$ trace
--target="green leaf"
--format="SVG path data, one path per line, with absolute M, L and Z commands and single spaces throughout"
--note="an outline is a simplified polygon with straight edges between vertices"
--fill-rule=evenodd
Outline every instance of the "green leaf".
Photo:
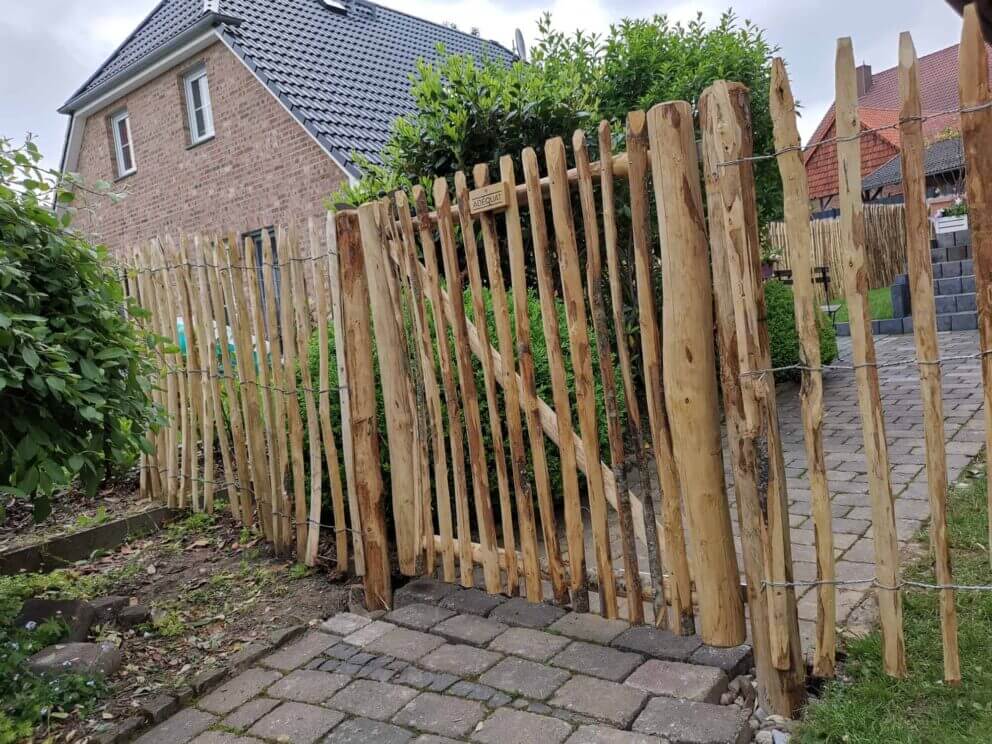
M 36 351 L 30 347 L 25 347 L 22 351 L 21 356 L 27 366 L 35 370 L 40 362 L 40 359 Z
M 45 378 L 47 386 L 54 392 L 63 393 L 66 391 L 66 383 L 61 377 L 49 376 Z
M 100 368 L 89 359 L 84 357 L 79 360 L 80 366 L 80 371 L 82 372 L 83 376 L 91 380 L 98 381 L 102 379 L 102 374 Z
M 76 454 L 69 457 L 67 461 L 70 469 L 74 472 L 80 471 L 85 463 L 85 459 L 81 454 Z

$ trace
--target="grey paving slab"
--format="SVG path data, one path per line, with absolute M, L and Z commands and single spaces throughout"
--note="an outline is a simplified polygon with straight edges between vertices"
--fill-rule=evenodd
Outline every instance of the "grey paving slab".
M 571 727 L 563 721 L 552 717 L 544 716 L 510 708 L 500 708 L 480 724 L 472 736 L 472 741 L 484 744 L 560 744 L 571 734 Z
M 394 608 L 398 608 L 406 605 L 419 602 L 430 604 L 435 604 L 447 595 L 460 590 L 457 586 L 426 577 L 422 577 L 409 582 L 394 592 L 393 598 Z
M 509 656 L 480 677 L 478 681 L 513 695 L 522 695 L 537 700 L 544 700 L 569 679 L 568 672 L 539 663 Z
M 434 605 L 416 602 L 404 606 L 386 615 L 385 620 L 401 626 L 423 631 L 428 630 L 442 621 L 454 615 L 453 611 Z
M 283 701 L 264 697 L 256 697 L 239 707 L 222 720 L 222 725 L 237 729 L 246 729 Z
M 684 661 L 702 645 L 698 636 L 679 636 L 669 631 L 647 626 L 634 626 L 623 632 L 612 641 L 612 645 L 617 648 L 651 657 L 677 661 Z
M 279 672 L 267 669 L 254 668 L 246 671 L 235 677 L 200 700 L 197 706 L 206 711 L 220 715 L 226 715 L 260 693 L 269 686 L 279 680 L 282 676 Z
M 461 744 L 456 740 L 446 737 L 438 736 L 431 734 L 424 734 L 414 740 L 413 744 Z
M 628 728 L 639 712 L 648 696 L 643 692 L 621 684 L 588 676 L 575 676 L 567 682 L 553 695 L 548 704 L 622 728 Z
M 580 673 L 613 681 L 622 681 L 644 661 L 644 656 L 638 654 L 619 650 L 598 644 L 575 641 L 570 644 L 558 654 L 551 659 L 550 663 Z
M 322 744 L 404 744 L 412 739 L 414 734 L 407 730 L 387 723 L 361 718 L 353 718 L 345 721 L 339 725 L 324 739 Z
M 481 703 L 451 696 L 426 692 L 421 694 L 398 712 L 391 722 L 403 726 L 408 726 L 421 731 L 452 737 L 464 737 L 486 716 L 486 710 Z
M 738 744 L 749 740 L 751 732 L 747 722 L 747 714 L 736 706 L 724 706 L 678 700 L 662 697 L 655 697 L 650 700 L 631 728 L 635 731 L 664 737 L 673 744 Z
M 558 607 L 544 603 L 532 603 L 523 598 L 517 597 L 508 600 L 491 611 L 489 617 L 509 625 L 544 629 L 565 615 L 566 611 Z
M 262 665 L 283 671 L 288 671 L 301 667 L 330 647 L 341 641 L 341 637 L 314 631 L 305 634 L 298 640 L 280 649 L 260 661 Z
M 418 690 L 394 684 L 369 680 L 357 680 L 326 701 L 327 706 L 358 716 L 383 721 L 390 719 L 401 708 L 417 696 Z
M 377 620 L 361 628 L 343 639 L 345 643 L 356 647 L 363 648 L 397 627 L 394 624 Z
M 577 613 L 573 612 L 566 615 L 551 625 L 549 629 L 566 636 L 576 639 L 599 643 L 608 644 L 631 625 L 622 619 L 609 619 L 589 613 Z
M 333 616 L 321 624 L 320 629 L 326 633 L 343 637 L 351 634 L 364 627 L 372 622 L 371 618 L 348 612 L 342 612 Z
M 652 659 L 640 666 L 626 681 L 627 685 L 654 695 L 661 695 L 700 702 L 718 703 L 721 696 L 727 690 L 728 684 L 727 676 L 721 669 L 662 660 Z
M 192 744 L 263 744 L 261 740 L 251 737 L 240 736 L 228 732 L 218 731 L 206 731 L 198 736 L 189 743 Z
M 296 670 L 274 684 L 267 690 L 267 694 L 272 697 L 286 699 L 315 704 L 322 702 L 351 682 L 351 678 L 345 675 L 314 670 Z
M 296 744 L 312 744 L 326 734 L 345 717 L 343 713 L 325 708 L 296 702 L 285 702 L 263 717 L 249 729 L 248 734 L 266 739 L 278 739 Z
M 138 744 L 184 744 L 207 729 L 217 721 L 216 716 L 196 709 L 188 708 L 175 714 L 164 722 L 154 727 L 136 740 Z
M 657 737 L 633 732 L 618 730 L 614 728 L 600 725 L 583 725 L 578 728 L 567 741 L 566 744 L 663 744 L 662 740 Z
M 476 615 L 485 617 L 496 607 L 506 601 L 507 597 L 489 594 L 479 589 L 471 588 L 453 592 L 442 598 L 439 603 L 442 607 L 459 613 Z
M 435 692 L 442 692 L 450 687 L 460 679 L 454 674 L 430 672 L 410 665 L 394 678 L 394 683 L 411 687 L 422 690 L 427 690 Z
M 568 638 L 545 632 L 528 628 L 510 628 L 490 642 L 489 648 L 507 654 L 524 657 L 536 661 L 546 661 L 567 646 L 571 642 Z
M 485 645 L 507 630 L 508 626 L 493 619 L 479 617 L 471 614 L 460 614 L 445 620 L 434 627 L 431 632 L 441 636 L 453 642 L 481 646 Z
M 725 672 L 729 678 L 733 678 L 749 671 L 753 663 L 753 655 L 752 648 L 746 644 L 734 647 L 722 648 L 704 645 L 695 650 L 689 658 L 689 663 L 715 667 Z
M 445 642 L 443 638 L 433 635 L 405 628 L 396 628 L 383 635 L 366 646 L 368 652 L 380 655 L 388 655 L 411 662 L 416 661 Z
M 444 672 L 469 677 L 477 676 L 493 666 L 503 658 L 501 654 L 466 645 L 456 644 L 444 644 L 419 660 L 419 665 L 428 670 L 435 672 Z

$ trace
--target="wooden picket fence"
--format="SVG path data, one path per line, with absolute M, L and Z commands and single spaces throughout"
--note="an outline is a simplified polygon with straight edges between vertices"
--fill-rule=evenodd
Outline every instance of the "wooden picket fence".
M 905 208 L 903 204 L 887 205 L 877 205 L 869 204 L 864 206 L 864 222 L 866 237 L 867 276 L 869 289 L 889 287 L 897 275 L 906 272 L 906 243 Z M 831 279 L 839 282 L 844 273 L 845 246 L 840 218 L 811 220 L 813 266 L 828 266 Z M 789 242 L 787 224 L 783 221 L 768 223 L 768 239 L 773 250 L 780 258 L 777 268 L 794 269 L 797 261 L 795 250 Z M 822 297 L 822 286 L 817 285 L 818 296 Z
M 157 241 L 132 252 L 126 287 L 151 314 L 140 321 L 174 344 L 164 350 L 156 399 L 172 416 L 142 464 L 142 488 L 170 505 L 209 510 L 222 487 L 235 518 L 262 531 L 278 551 L 312 565 L 322 556 L 364 577 L 368 607 L 390 607 L 392 566 L 407 576 L 432 575 L 469 587 L 555 602 L 701 637 L 706 644 L 729 647 L 745 642 L 745 603 L 763 706 L 787 716 L 804 703 L 806 666 L 799 636 L 785 472 L 763 296 L 753 161 L 776 156 L 785 185 L 785 222 L 802 355 L 802 410 L 816 541 L 818 611 L 812 673 L 833 676 L 836 652 L 833 530 L 822 440 L 823 390 L 812 267 L 818 263 L 793 99 L 782 60 L 774 60 L 771 98 L 777 153 L 754 155 L 747 89 L 719 81 L 704 92 L 699 105 L 701 164 L 692 108 L 685 102 L 665 103 L 627 117 L 625 152 L 613 153 L 610 125 L 599 126 L 592 159 L 586 133 L 547 141 L 543 152 L 501 157 L 497 175 L 486 165 L 434 181 L 431 195 L 419 187 L 310 224 L 304 237 L 283 229 L 257 246 L 234 236 Z M 837 55 L 838 158 L 841 189 L 837 271 L 850 309 L 853 361 L 869 472 L 885 670 L 905 676 L 899 556 L 876 358 L 867 303 L 870 275 L 860 183 L 859 127 L 852 46 L 842 38 Z M 946 681 L 960 682 L 953 593 L 945 520 L 946 464 L 929 235 L 924 202 L 923 145 L 915 51 L 904 33 L 900 47 L 905 234 L 924 409 L 934 554 L 940 593 Z M 992 152 L 992 114 L 985 54 L 973 8 L 968 9 L 961 52 L 962 114 L 982 349 L 992 349 Z M 726 421 L 741 540 L 742 566 L 738 566 L 721 449 L 721 415 Z M 538 350 L 527 311 L 536 282 L 544 347 Z M 541 397 L 535 377 L 537 350 L 550 368 L 550 401 Z M 983 363 L 987 417 L 992 413 L 992 357 L 976 350 Z M 310 373 L 310 338 L 316 327 L 317 380 Z M 560 468 L 561 494 L 553 492 L 552 462 Z M 619 214 L 619 181 L 630 213 Z

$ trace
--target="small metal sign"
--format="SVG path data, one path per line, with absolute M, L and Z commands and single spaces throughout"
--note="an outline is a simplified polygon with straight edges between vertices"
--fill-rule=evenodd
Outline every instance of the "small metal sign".
M 469 195 L 470 213 L 474 216 L 482 213 L 506 209 L 509 203 L 509 196 L 507 184 L 502 182 L 471 191 Z

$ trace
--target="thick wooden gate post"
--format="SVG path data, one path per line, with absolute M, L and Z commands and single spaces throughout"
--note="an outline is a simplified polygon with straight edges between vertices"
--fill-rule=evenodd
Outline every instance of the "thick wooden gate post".
M 350 417 L 355 488 L 361 522 L 365 564 L 364 584 L 367 609 L 390 609 L 392 602 L 389 552 L 383 505 L 383 484 L 381 471 L 376 414 L 376 398 L 372 360 L 372 342 L 370 316 L 370 302 L 357 213 L 344 211 L 336 217 L 339 249 L 343 340 L 350 392 L 350 412 L 343 412 Z
M 784 614 L 777 617 L 769 591 L 764 585 L 773 555 L 782 563 L 780 574 L 792 578 L 788 520 L 784 518 L 784 473 L 774 411 L 774 388 L 757 378 L 741 376 L 742 371 L 754 371 L 756 363 L 770 367 L 763 301 L 757 272 L 758 246 L 753 174 L 730 167 L 721 170 L 721 162 L 751 155 L 746 88 L 738 84 L 718 83 L 703 93 L 700 104 L 703 138 L 721 374 L 729 441 L 735 480 L 742 547 L 758 685 L 762 706 L 782 716 L 792 716 L 804 704 L 804 672 L 794 594 L 789 590 Z M 777 664 L 773 652 L 776 632 L 787 644 L 786 664 Z M 773 541 L 787 548 L 782 554 L 772 548 Z
M 700 607 L 702 640 L 709 645 L 730 646 L 741 644 L 745 638 L 744 612 L 724 475 L 713 329 L 713 297 L 692 112 L 688 102 L 675 102 L 655 105 L 647 115 L 652 168 L 661 237 L 663 304 L 664 386 L 673 435 L 674 452 L 691 527 L 697 593 Z

